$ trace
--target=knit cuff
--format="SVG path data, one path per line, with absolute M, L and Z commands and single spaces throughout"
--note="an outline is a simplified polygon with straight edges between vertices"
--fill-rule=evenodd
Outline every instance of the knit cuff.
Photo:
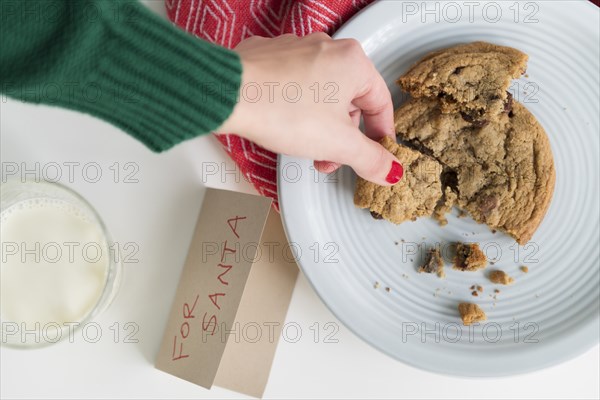
M 111 121 L 141 141 L 154 151 L 163 151 L 182 141 L 217 129 L 231 114 L 236 103 L 241 81 L 242 66 L 237 53 L 193 37 L 155 15 L 138 4 L 129 4 L 124 19 L 113 17 L 106 18 L 104 28 L 107 47 L 93 72 L 92 82 L 97 82 L 100 94 L 95 101 L 87 101 L 88 111 Z

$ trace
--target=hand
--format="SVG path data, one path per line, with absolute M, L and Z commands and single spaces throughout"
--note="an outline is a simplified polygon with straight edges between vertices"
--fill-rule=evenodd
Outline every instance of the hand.
M 219 128 L 218 132 L 238 134 L 251 140 L 272 151 L 313 159 L 317 170 L 326 173 L 334 172 L 342 164 L 350 165 L 361 177 L 381 185 L 395 184 L 401 179 L 403 170 L 398 160 L 376 141 L 386 136 L 394 137 L 393 106 L 390 93 L 384 81 L 364 52 L 357 41 L 350 39 L 334 40 L 324 33 L 316 33 L 300 38 L 290 34 L 274 38 L 252 37 L 240 43 L 235 49 L 242 61 L 243 73 L 239 101 L 228 120 Z M 361 115 L 364 121 L 366 136 L 358 128 Z

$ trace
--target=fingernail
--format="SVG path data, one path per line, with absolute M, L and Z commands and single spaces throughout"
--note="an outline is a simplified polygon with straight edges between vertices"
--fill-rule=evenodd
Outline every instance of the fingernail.
M 387 182 L 391 184 L 395 184 L 399 182 L 403 175 L 403 169 L 402 165 L 398 162 L 393 160 L 391 168 L 386 178 L 386 182 Z

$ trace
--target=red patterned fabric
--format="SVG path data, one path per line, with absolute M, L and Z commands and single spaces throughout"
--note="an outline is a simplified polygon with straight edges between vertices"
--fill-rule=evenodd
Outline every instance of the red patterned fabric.
M 168 16 L 175 23 L 187 31 L 205 40 L 230 48 L 235 47 L 241 40 L 254 35 L 272 37 L 287 33 L 303 36 L 312 32 L 323 31 L 331 34 L 354 14 L 374 0 L 332 0 L 328 1 L 318 0 L 165 0 Z M 240 168 L 247 180 L 251 182 L 260 194 L 273 198 L 275 206 L 278 210 L 277 181 L 277 155 L 245 139 L 231 134 L 217 136 L 227 152 Z

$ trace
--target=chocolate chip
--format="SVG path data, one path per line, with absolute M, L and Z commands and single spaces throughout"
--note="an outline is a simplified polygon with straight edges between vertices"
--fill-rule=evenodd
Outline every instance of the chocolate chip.
M 457 256 L 458 260 L 457 265 L 460 269 L 466 269 L 469 265 L 467 260 L 471 253 L 471 249 L 470 246 L 466 245 L 458 245 L 457 248 Z
M 437 273 L 443 265 L 440 254 L 439 255 L 439 250 L 434 249 L 430 249 L 427 254 L 424 264 L 419 268 L 419 272 L 430 273 Z
M 460 113 L 462 118 L 467 122 L 471 123 L 474 127 L 479 128 L 481 128 L 485 126 L 489 123 L 489 121 L 484 119 L 477 119 L 475 118 L 471 115 L 461 111 Z
M 498 198 L 495 196 L 482 196 L 479 202 L 479 209 L 482 215 L 485 217 L 489 216 L 494 209 L 498 206 Z
M 472 123 L 474 120 L 472 116 L 466 113 L 461 111 L 460 113 L 462 118 L 467 122 Z
M 404 140 L 406 141 L 401 140 L 400 143 L 412 149 L 420 152 L 431 157 L 435 157 L 432 150 L 425 147 L 419 140 L 415 139 L 411 140 Z
M 503 112 L 509 114 L 509 117 L 513 117 L 510 114 L 512 110 L 513 104 L 513 97 L 511 93 L 509 92 L 507 92 L 507 98 L 504 104 L 504 108 Z
M 382 215 L 377 213 L 373 211 L 370 211 L 371 215 L 374 219 L 379 220 L 383 219 L 383 216 Z

